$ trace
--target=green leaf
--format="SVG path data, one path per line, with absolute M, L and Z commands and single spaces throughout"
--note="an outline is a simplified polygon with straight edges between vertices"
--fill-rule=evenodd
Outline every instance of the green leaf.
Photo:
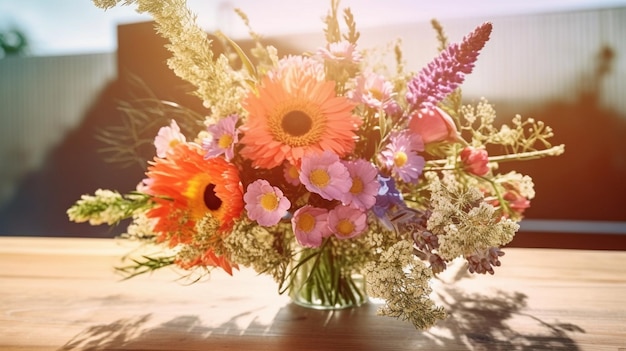
M 254 66 L 249 58 L 237 43 L 225 35 L 224 38 L 234 49 L 241 60 L 243 65 L 248 72 L 251 77 L 255 77 L 256 79 L 257 74 L 255 66 Z

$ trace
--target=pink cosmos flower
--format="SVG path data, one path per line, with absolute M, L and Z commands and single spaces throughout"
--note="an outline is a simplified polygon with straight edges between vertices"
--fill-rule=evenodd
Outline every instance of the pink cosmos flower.
M 356 45 L 351 43 L 347 41 L 341 41 L 328 44 L 325 48 L 318 49 L 317 54 L 323 58 L 324 60 L 333 61 L 337 63 L 356 64 L 362 61 L 363 57 L 357 49 L 356 51 Z
M 234 146 L 238 141 L 238 133 L 236 129 L 236 125 L 238 117 L 235 113 L 227 117 L 222 119 L 217 123 L 212 125 L 207 128 L 210 135 L 210 137 L 204 139 L 202 143 L 203 150 L 206 150 L 205 158 L 210 158 L 219 156 L 224 154 L 227 161 L 230 161 L 234 156 Z
M 412 114 L 409 124 L 409 129 L 414 133 L 420 135 L 424 144 L 428 144 L 434 142 L 448 141 L 453 142 L 461 140 L 454 121 L 448 114 L 438 107 L 434 107 L 429 109 L 422 109 Z
M 358 159 L 354 161 L 344 162 L 344 164 L 347 168 L 352 179 L 352 185 L 349 191 L 345 195 L 343 202 L 344 205 L 348 205 L 361 210 L 369 210 L 376 202 L 376 198 L 380 184 L 377 179 L 378 172 L 373 164 L 363 159 Z
M 394 177 L 398 177 L 405 182 L 412 182 L 417 180 L 421 174 L 425 164 L 425 159 L 417 154 L 418 151 L 424 151 L 424 146 L 419 135 L 413 134 L 407 131 L 393 132 L 390 137 L 390 141 L 385 149 L 381 152 L 380 159 L 391 172 Z
M 158 132 L 157 136 L 155 137 L 154 144 L 156 148 L 156 153 L 159 158 L 165 158 L 168 152 L 177 144 L 186 142 L 185 136 L 181 133 L 180 129 L 175 120 L 171 120 L 170 126 L 161 127 Z
M 249 184 L 244 195 L 245 209 L 247 210 L 248 216 L 251 220 L 256 220 L 261 226 L 271 226 L 277 224 L 286 213 L 291 204 L 287 197 L 285 197 L 282 191 L 277 187 L 272 186 L 269 182 L 263 179 L 259 179 Z
M 338 239 L 347 239 L 355 237 L 363 233 L 367 226 L 366 220 L 367 218 L 366 213 L 353 207 L 339 205 L 328 212 L 328 226 Z
M 314 207 L 309 205 L 306 205 L 296 210 L 291 220 L 292 225 L 292 229 L 299 244 L 305 247 L 315 248 L 320 246 L 323 239 L 331 235 L 332 234 L 327 224 L 328 212 L 326 209 Z
M 352 184 L 351 178 L 347 168 L 342 163 L 337 155 L 329 151 L 326 151 L 321 154 L 303 156 L 299 178 L 302 184 L 311 192 L 316 193 L 325 199 L 330 200 L 342 200 L 345 194 L 350 191 Z
M 477 149 L 471 146 L 467 146 L 461 151 L 460 156 L 461 160 L 464 165 L 465 170 L 470 173 L 478 176 L 482 176 L 486 175 L 489 171 L 488 161 L 488 154 L 486 150 L 482 149 Z
M 299 173 L 300 173 L 296 166 L 295 166 L 288 162 L 285 162 L 283 166 L 283 174 L 286 181 L 290 184 L 296 186 L 300 185 L 301 183 L 299 179 Z
M 356 77 L 356 88 L 348 95 L 352 100 L 359 103 L 362 103 L 371 108 L 376 110 L 380 109 L 384 110 L 387 114 L 394 114 L 398 112 L 400 108 L 393 98 L 394 94 L 394 88 L 392 83 L 387 80 L 384 76 L 373 72 L 369 72 Z

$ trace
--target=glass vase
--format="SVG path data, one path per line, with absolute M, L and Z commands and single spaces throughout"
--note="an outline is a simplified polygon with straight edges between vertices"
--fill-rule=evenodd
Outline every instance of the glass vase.
M 297 265 L 297 270 L 293 272 L 291 283 L 289 287 L 289 295 L 293 303 L 304 307 L 322 310 L 331 310 L 357 307 L 367 302 L 368 298 L 365 287 L 365 280 L 363 276 L 346 268 L 341 260 L 334 256 L 330 250 L 326 250 L 314 255 L 302 255 Z

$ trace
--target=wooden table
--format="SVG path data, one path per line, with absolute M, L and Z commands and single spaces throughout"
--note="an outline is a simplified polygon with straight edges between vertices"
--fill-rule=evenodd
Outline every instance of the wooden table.
M 386 317 L 376 316 L 376 303 L 370 303 L 361 308 L 330 312 L 310 310 L 290 304 L 287 297 L 278 295 L 275 284 L 270 279 L 247 270 L 236 272 L 234 278 L 222 273 L 214 273 L 209 280 L 191 285 L 179 280 L 180 274 L 170 269 L 124 281 L 112 270 L 121 257 L 132 249 L 132 245 L 111 239 L 39 238 L 2 237 L 0 241 L 0 350 L 416 350 L 626 350 L 626 252 L 510 248 L 495 276 L 476 276 L 453 283 L 435 282 L 437 299 L 447 304 L 451 316 L 428 331 L 417 331 L 407 323 Z

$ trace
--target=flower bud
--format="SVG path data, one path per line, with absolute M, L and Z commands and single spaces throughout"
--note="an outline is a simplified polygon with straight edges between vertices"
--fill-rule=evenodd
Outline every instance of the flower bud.
M 444 141 L 455 142 L 460 141 L 460 137 L 453 119 L 448 114 L 438 107 L 432 107 L 434 108 L 422 109 L 413 114 L 409 123 L 409 128 L 412 132 L 420 135 L 424 143 L 425 144 Z
M 487 151 L 483 149 L 479 149 L 469 146 L 463 149 L 460 154 L 460 157 L 466 171 L 470 173 L 478 176 L 482 176 L 486 175 L 489 171 L 488 162 L 488 155 Z
M 530 206 L 530 200 L 523 196 L 518 192 L 514 190 L 509 190 L 503 196 L 504 200 L 508 201 L 509 208 L 513 211 L 520 217 L 526 209 Z

